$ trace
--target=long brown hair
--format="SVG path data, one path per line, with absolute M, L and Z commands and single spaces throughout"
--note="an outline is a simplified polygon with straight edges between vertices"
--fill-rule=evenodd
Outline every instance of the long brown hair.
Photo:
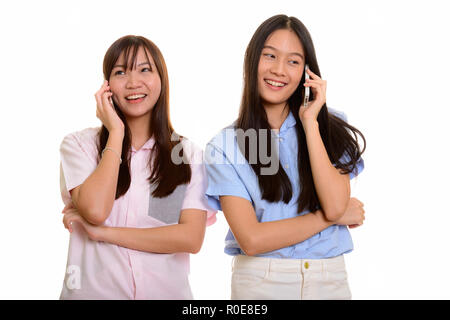
M 305 62 L 314 73 L 320 76 L 320 72 L 312 40 L 308 31 L 301 21 L 294 17 L 289 17 L 285 15 L 276 15 L 263 22 L 255 32 L 246 50 L 244 64 L 244 87 L 239 116 L 236 122 L 236 127 L 245 130 L 252 128 L 257 130 L 266 129 L 271 134 L 266 112 L 262 104 L 257 82 L 258 66 L 261 54 L 265 41 L 270 34 L 279 29 L 288 29 L 294 31 L 300 40 L 305 52 Z M 325 103 L 317 116 L 320 134 L 331 162 L 344 174 L 352 172 L 365 149 L 366 142 L 364 137 L 360 131 L 329 112 Z M 305 81 L 304 74 L 298 87 L 288 100 L 289 108 L 296 120 L 296 132 L 298 139 L 298 153 L 297 157 L 301 190 L 298 200 L 298 214 L 305 209 L 312 211 L 319 209 L 320 205 L 314 184 L 307 146 L 305 133 L 298 115 L 303 96 L 303 85 Z M 252 168 L 257 176 L 263 199 L 272 202 L 282 201 L 288 204 L 291 199 L 293 191 L 291 183 L 283 167 L 279 164 L 279 170 L 273 175 L 261 175 L 259 170 L 265 166 L 258 159 L 257 163 L 251 163 Z M 249 162 L 248 148 L 240 144 L 240 150 Z M 364 140 L 364 146 L 362 152 L 359 146 L 357 134 Z M 347 161 L 340 161 L 344 154 Z M 315 99 L 312 94 L 311 100 Z
M 170 141 L 174 130 L 170 121 L 169 110 L 169 90 L 168 73 L 164 59 L 159 49 L 154 43 L 142 36 L 127 35 L 117 40 L 109 47 L 104 57 L 103 64 L 103 71 L 104 77 L 108 82 L 113 68 L 122 53 L 124 54 L 124 66 L 125 70 L 128 68 L 132 69 L 136 63 L 138 49 L 142 47 L 148 60 L 148 53 L 152 56 L 161 80 L 161 93 L 156 103 L 151 112 L 150 123 L 150 134 L 155 140 L 151 156 L 149 160 L 149 167 L 153 168 L 149 178 L 149 183 L 153 183 L 157 186 L 152 192 L 152 196 L 161 198 L 167 196 L 173 192 L 178 185 L 190 182 L 191 176 L 191 170 L 189 164 L 184 162 L 178 165 L 172 162 L 171 157 L 172 150 L 180 141 Z M 115 110 L 123 122 L 125 127 L 125 132 L 122 149 L 122 158 L 124 160 L 120 166 L 117 186 L 116 191 L 116 199 L 126 193 L 129 188 L 131 181 L 130 171 L 131 141 L 131 133 L 125 117 L 119 108 L 115 105 Z M 109 133 L 105 126 L 102 126 L 99 135 L 99 158 L 107 142 Z M 132 65 L 128 65 L 130 61 Z

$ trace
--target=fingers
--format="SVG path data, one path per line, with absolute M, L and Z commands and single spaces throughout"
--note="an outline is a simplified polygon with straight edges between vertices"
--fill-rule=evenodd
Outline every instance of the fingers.
M 71 202 L 67 204 L 62 211 L 63 214 L 66 213 L 67 210 L 75 208 L 73 202 Z
M 350 198 L 350 200 L 353 200 L 351 201 L 358 203 L 362 208 L 364 205 L 365 204 L 358 199 L 354 197 Z
M 107 91 L 102 94 L 101 98 L 103 106 L 103 108 L 113 108 L 112 104 L 111 103 L 110 98 L 112 97 L 113 93 L 109 91 Z
M 314 91 L 316 91 L 321 94 L 323 91 L 323 96 L 325 97 L 326 88 L 327 84 L 327 81 L 322 79 L 308 68 L 306 71 L 310 76 L 310 79 L 306 79 L 306 80 L 304 84 L 305 87 L 310 87 L 314 89 Z
M 317 97 L 314 99 L 318 99 L 319 101 L 323 100 L 323 102 L 325 102 L 326 96 L 326 81 L 322 80 L 307 80 L 304 84 L 305 87 L 310 87 L 315 95 Z
M 310 78 L 314 80 L 321 79 L 320 77 L 313 72 L 312 72 L 310 68 L 309 67 L 306 71 L 310 76 Z
M 323 79 L 316 80 L 306 79 L 305 84 L 315 84 L 313 83 L 317 84 L 324 85 L 326 86 L 326 82 L 327 84 L 326 80 L 321 80 Z
M 95 93 L 95 97 L 97 104 L 97 111 L 96 115 L 98 119 L 104 112 L 104 108 L 107 107 L 109 102 L 104 100 L 105 94 L 109 99 L 109 96 L 113 94 L 110 92 L 110 88 L 107 80 L 105 80 L 100 89 Z
M 97 101 L 97 104 L 100 104 L 101 102 L 101 96 L 102 96 L 104 92 L 106 92 L 110 89 L 107 80 L 104 80 L 104 82 L 99 90 L 95 93 L 95 97 Z
M 306 80 L 308 81 L 304 83 L 305 88 L 306 87 L 310 87 L 319 91 L 326 91 L 326 81 L 322 80 Z
M 326 80 L 322 80 L 321 77 L 320 77 L 313 72 L 309 68 L 306 70 L 310 77 L 310 81 L 318 80 L 323 81 L 326 83 Z
M 364 222 L 365 218 L 365 212 L 364 207 L 363 209 L 364 204 L 356 198 L 351 198 L 350 200 L 352 201 L 355 207 L 357 214 L 358 218 L 357 219 L 357 226 L 361 226 Z
M 364 223 L 365 217 L 365 213 L 364 209 L 361 208 L 361 216 L 359 226 L 360 226 Z
M 74 215 L 71 213 L 67 213 L 69 214 L 65 214 L 63 218 L 63 223 L 65 228 L 68 229 L 68 230 L 71 234 L 73 230 L 72 227 L 73 227 Z
M 363 225 L 363 222 L 358 223 L 349 225 L 347 226 L 351 229 L 359 227 Z
M 80 220 L 79 214 L 77 209 L 73 208 L 74 209 L 70 209 L 66 210 L 66 211 L 63 218 L 63 223 L 65 228 L 69 230 L 70 233 L 72 233 L 73 229 L 73 222 L 79 222 Z
M 365 211 L 361 205 L 360 210 L 361 217 L 360 224 L 361 225 L 362 225 L 365 219 Z

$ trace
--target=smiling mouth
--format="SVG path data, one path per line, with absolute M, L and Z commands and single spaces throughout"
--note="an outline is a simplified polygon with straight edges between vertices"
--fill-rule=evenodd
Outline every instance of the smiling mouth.
M 134 101 L 145 98 L 148 95 L 144 94 L 134 94 L 136 95 L 131 95 L 124 98 L 129 101 Z
M 267 79 L 264 79 L 265 82 L 272 86 L 277 87 L 283 87 L 287 85 L 286 83 L 276 81 Z

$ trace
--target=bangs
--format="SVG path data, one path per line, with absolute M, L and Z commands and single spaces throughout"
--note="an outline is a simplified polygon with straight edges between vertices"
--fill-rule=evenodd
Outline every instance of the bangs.
M 125 70 L 130 69 L 132 70 L 136 68 L 137 62 L 137 56 L 139 48 L 143 48 L 146 59 L 149 64 L 150 68 L 153 72 L 153 66 L 150 62 L 149 56 L 152 52 L 150 45 L 143 40 L 138 37 L 134 36 L 126 36 L 121 38 L 111 45 L 111 46 L 107 51 L 104 58 L 103 69 L 104 77 L 108 80 L 114 67 L 122 54 L 123 54 L 123 66 Z
M 151 70 L 152 70 L 152 65 L 149 58 L 148 54 L 148 50 L 150 50 L 143 44 L 145 43 L 130 43 L 122 50 L 117 58 L 116 63 L 119 58 L 121 53 L 123 53 L 124 63 L 123 63 L 125 70 L 129 69 L 134 70 L 132 69 L 136 69 L 137 61 L 137 55 L 139 48 L 142 48 L 146 57 L 146 61 L 149 65 Z

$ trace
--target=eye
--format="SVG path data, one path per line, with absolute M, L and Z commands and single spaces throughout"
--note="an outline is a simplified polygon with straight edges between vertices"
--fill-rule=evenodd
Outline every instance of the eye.
M 142 68 L 141 71 L 142 72 L 151 72 L 152 71 L 151 68 L 145 67 L 146 68 Z
M 115 72 L 114 75 L 124 75 L 125 74 L 123 70 L 119 70 Z
M 263 53 L 263 56 L 273 59 L 275 58 L 275 55 L 274 55 L 270 53 Z
M 289 63 L 292 64 L 298 65 L 300 63 L 298 61 L 294 60 L 290 60 Z

